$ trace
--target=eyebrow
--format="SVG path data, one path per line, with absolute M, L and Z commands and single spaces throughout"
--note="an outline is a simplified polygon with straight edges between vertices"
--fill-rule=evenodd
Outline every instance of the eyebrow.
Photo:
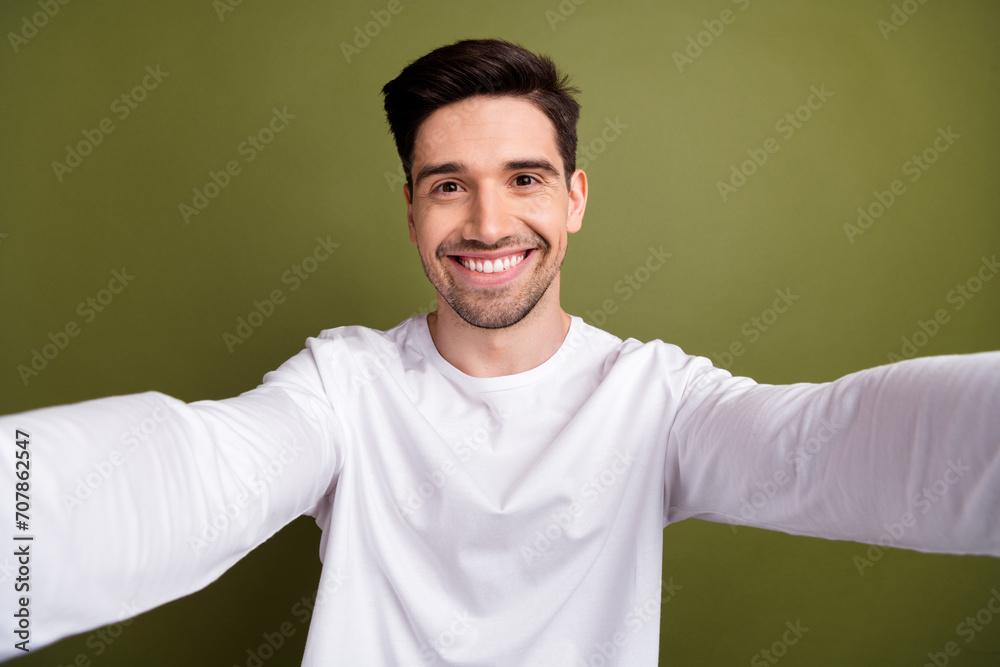
M 468 170 L 463 163 L 447 162 L 446 163 L 428 164 L 421 168 L 414 180 L 414 188 L 419 187 L 421 181 L 430 176 L 452 173 L 462 173 Z
M 547 160 L 539 158 L 528 159 L 509 161 L 504 164 L 505 171 L 533 170 L 545 171 L 556 177 L 560 176 L 559 170 L 551 163 Z
M 468 171 L 466 164 L 459 162 L 447 162 L 443 163 L 433 163 L 425 165 L 417 174 L 414 180 L 414 188 L 418 187 L 422 180 L 430 176 L 455 173 L 464 173 Z M 509 160 L 503 164 L 503 171 L 516 171 L 529 169 L 547 172 L 556 177 L 560 176 L 559 170 L 550 162 L 542 158 L 532 158 L 528 159 Z

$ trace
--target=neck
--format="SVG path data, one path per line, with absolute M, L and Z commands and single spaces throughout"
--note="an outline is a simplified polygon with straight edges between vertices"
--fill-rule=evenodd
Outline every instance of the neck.
M 434 344 L 443 358 L 463 373 L 475 377 L 494 377 L 524 372 L 542 364 L 558 351 L 569 330 L 571 319 L 560 307 L 558 299 L 558 285 L 554 282 L 529 315 L 515 325 L 501 329 L 484 329 L 468 324 L 438 295 L 438 310 L 427 315 L 428 327 Z

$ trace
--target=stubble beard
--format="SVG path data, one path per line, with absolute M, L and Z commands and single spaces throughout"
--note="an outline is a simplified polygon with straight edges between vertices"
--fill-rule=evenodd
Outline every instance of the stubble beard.
M 470 326 L 485 329 L 501 329 L 516 325 L 531 313 L 558 275 L 564 257 L 554 262 L 550 255 L 551 247 L 541 239 L 536 237 L 532 260 L 534 267 L 524 284 L 518 285 L 514 284 L 480 289 L 473 293 L 459 285 L 452 274 L 443 264 L 452 261 L 450 255 L 462 254 L 458 249 L 441 246 L 433 259 L 433 268 L 418 249 L 425 274 L 446 303 Z M 516 243 L 507 242 L 499 246 L 466 247 L 461 250 L 492 251 L 507 246 L 515 247 Z

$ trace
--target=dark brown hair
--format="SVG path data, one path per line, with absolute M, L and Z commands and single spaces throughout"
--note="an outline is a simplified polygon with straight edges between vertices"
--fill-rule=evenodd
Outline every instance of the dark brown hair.
M 564 165 L 567 187 L 575 170 L 577 141 L 576 127 L 581 105 L 572 97 L 580 91 L 569 84 L 569 76 L 561 76 L 552 60 L 506 41 L 494 39 L 460 41 L 434 50 L 408 65 L 398 76 L 383 87 L 385 111 L 407 179 L 407 184 L 412 186 L 411 172 L 416 134 L 423 121 L 435 111 L 446 105 L 479 95 L 521 97 L 537 106 L 554 123 L 557 145 Z

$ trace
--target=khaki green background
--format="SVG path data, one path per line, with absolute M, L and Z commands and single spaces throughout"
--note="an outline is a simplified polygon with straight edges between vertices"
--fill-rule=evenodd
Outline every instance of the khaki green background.
M 389 3 L 246 0 L 220 15 L 221 2 L 189 0 L 169 2 L 70 2 L 15 50 L 8 36 L 0 47 L 0 313 L 0 413 L 153 388 L 186 400 L 227 397 L 249 389 L 320 330 L 349 323 L 385 328 L 429 307 L 434 297 L 407 236 L 397 159 L 381 113 L 379 88 L 408 62 L 434 47 L 463 38 L 499 36 L 552 55 L 582 88 L 581 147 L 591 146 L 589 209 L 564 266 L 563 304 L 591 321 L 606 299 L 618 309 L 602 325 L 619 336 L 668 340 L 697 355 L 720 354 L 736 341 L 745 345 L 730 370 L 768 383 L 821 382 L 885 362 L 940 308 L 950 317 L 918 354 L 964 353 L 1000 348 L 1000 280 L 991 280 L 959 310 L 946 296 L 1000 250 L 1000 190 L 997 186 L 1000 5 L 990 0 L 906 2 L 913 15 L 885 36 L 878 21 L 891 21 L 894 4 L 883 0 L 796 0 L 461 2 L 408 1 L 349 62 L 342 49 Z M 867 547 L 690 521 L 667 528 L 664 575 L 684 587 L 663 607 L 661 665 L 744 665 L 781 638 L 787 620 L 810 629 L 780 660 L 780 665 L 922 665 L 952 640 L 961 648 L 949 665 L 1000 665 L 1000 616 L 972 637 L 957 634 L 959 622 L 983 609 L 1000 581 L 1000 560 L 888 551 L 862 577 L 853 562 Z M 87 633 L 27 656 L 18 665 L 247 665 L 264 636 L 291 620 L 296 631 L 264 665 L 298 665 L 307 632 L 292 606 L 316 590 L 319 530 L 301 518 L 204 591 L 141 616 L 112 635 Z M 275 288 L 288 299 L 232 353 L 221 337 Z M 187 225 L 178 207 L 234 158 L 243 170 Z M 107 116 L 116 128 L 60 183 L 51 166 Z M 71 320 L 81 333 L 26 385 L 16 370 Z M 724 202 L 716 185 L 771 136 L 781 148 Z M 850 243 L 843 227 L 899 178 L 907 189 L 873 225 Z M 341 247 L 293 292 L 281 276 L 327 236 Z M 296 117 L 251 163 L 237 152 L 240 144 L 283 108 Z M 89 323 L 76 306 L 99 292 L 122 266 L 136 279 Z M 110 105 L 142 81 L 147 65 L 170 74 L 122 121 Z M 614 286 L 644 263 L 651 245 L 673 255 L 629 300 Z M 941 127 L 961 136 L 915 183 L 903 164 L 931 146 Z M 834 93 L 789 139 L 774 125 L 807 101 L 812 85 Z M 680 71 L 673 58 L 727 8 L 735 19 Z M 24 18 L 41 11 L 36 1 L 6 0 L 0 5 L 0 31 L 21 32 Z M 800 298 L 764 331 L 751 323 L 773 303 L 778 288 Z M 609 121 L 625 126 L 611 143 L 596 141 Z

